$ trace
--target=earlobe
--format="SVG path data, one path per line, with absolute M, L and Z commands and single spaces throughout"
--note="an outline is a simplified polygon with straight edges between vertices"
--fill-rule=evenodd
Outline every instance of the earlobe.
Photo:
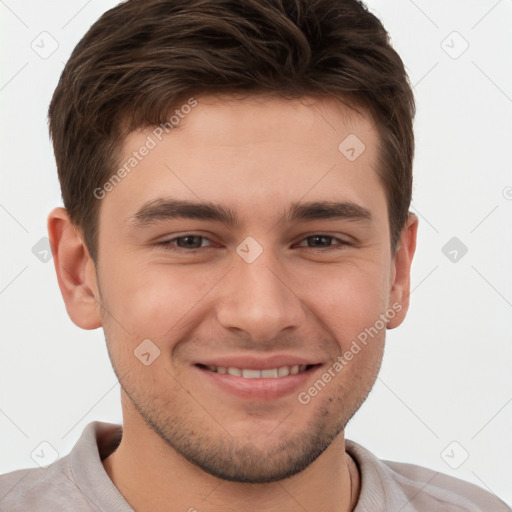
M 50 211 L 47 224 L 52 253 L 59 286 L 70 318 L 76 325 L 84 329 L 94 329 L 102 326 L 98 289 L 94 263 L 79 232 L 71 222 L 67 210 L 60 207 Z
M 387 329 L 392 329 L 399 326 L 403 321 L 405 317 L 409 306 L 410 286 L 410 273 L 412 261 L 415 252 L 416 246 L 418 222 L 418 217 L 414 214 L 410 212 L 407 222 L 401 233 L 394 259 L 392 264 L 391 287 L 389 299 L 389 307 L 399 312 L 387 324 Z

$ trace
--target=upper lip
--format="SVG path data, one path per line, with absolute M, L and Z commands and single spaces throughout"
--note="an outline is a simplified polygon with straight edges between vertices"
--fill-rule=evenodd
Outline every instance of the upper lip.
M 251 356 L 228 356 L 205 360 L 202 360 L 195 364 L 201 364 L 207 366 L 226 367 L 224 368 L 232 367 L 242 369 L 259 369 L 261 370 L 279 368 L 284 366 L 305 365 L 319 364 L 314 359 L 282 354 L 263 358 Z

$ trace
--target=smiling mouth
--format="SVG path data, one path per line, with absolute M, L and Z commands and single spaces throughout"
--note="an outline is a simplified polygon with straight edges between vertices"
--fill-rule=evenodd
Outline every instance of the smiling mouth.
M 253 369 L 207 365 L 198 363 L 196 366 L 213 373 L 226 374 L 238 377 L 242 377 L 248 379 L 258 379 L 262 378 L 267 379 L 276 379 L 304 373 L 320 365 L 318 364 L 285 366 L 283 366 L 270 369 Z

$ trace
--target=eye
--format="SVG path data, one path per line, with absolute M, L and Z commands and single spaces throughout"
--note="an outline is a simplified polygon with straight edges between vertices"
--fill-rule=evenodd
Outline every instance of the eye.
M 155 245 L 163 247 L 166 249 L 176 251 L 194 252 L 199 249 L 203 247 L 200 241 L 209 241 L 209 239 L 205 237 L 198 235 L 191 234 L 187 234 L 182 236 L 160 242 Z
M 304 241 L 313 243 L 315 247 L 306 247 L 309 248 L 317 248 L 326 250 L 333 249 L 338 249 L 346 245 L 349 245 L 348 242 L 336 237 L 330 235 L 324 234 L 314 234 L 303 239 L 301 242 L 302 244 Z M 329 241 L 338 241 L 339 243 L 333 246 Z M 318 242 L 322 245 L 317 245 Z
M 181 236 L 155 243 L 156 246 L 163 247 L 164 249 L 179 252 L 194 253 L 201 249 L 205 249 L 214 245 L 209 239 L 203 236 L 192 234 L 186 234 Z M 332 250 L 339 249 L 350 244 L 339 238 L 325 234 L 314 234 L 303 239 L 297 246 L 304 247 L 303 242 L 311 243 L 314 245 L 305 247 L 309 249 Z M 338 243 L 333 245 L 331 241 L 337 241 Z M 207 242 L 206 246 L 201 242 Z

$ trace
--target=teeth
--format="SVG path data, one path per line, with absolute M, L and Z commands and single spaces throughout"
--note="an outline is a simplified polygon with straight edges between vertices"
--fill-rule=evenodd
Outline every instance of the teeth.
M 244 369 L 241 371 L 241 375 L 245 378 L 259 378 L 262 376 L 262 372 L 260 370 L 248 369 Z
M 284 367 L 280 367 L 278 370 L 278 377 L 281 377 L 288 376 L 290 373 L 289 367 L 285 366 Z
M 285 377 L 289 375 L 293 375 L 304 372 L 307 366 L 303 365 L 284 366 L 277 368 L 260 370 L 256 369 L 241 369 L 233 367 L 219 367 L 212 365 L 208 365 L 207 367 L 210 371 L 222 374 L 227 374 L 235 376 L 239 376 L 250 379 L 255 378 L 274 378 Z

